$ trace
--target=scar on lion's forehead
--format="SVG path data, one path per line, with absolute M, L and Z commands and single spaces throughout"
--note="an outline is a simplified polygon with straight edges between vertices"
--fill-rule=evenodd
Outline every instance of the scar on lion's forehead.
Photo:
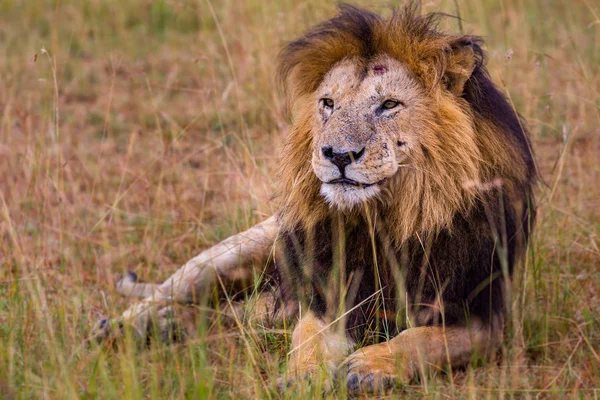
M 381 75 L 385 73 L 387 70 L 386 66 L 382 65 L 376 65 L 372 67 L 373 72 L 377 75 Z

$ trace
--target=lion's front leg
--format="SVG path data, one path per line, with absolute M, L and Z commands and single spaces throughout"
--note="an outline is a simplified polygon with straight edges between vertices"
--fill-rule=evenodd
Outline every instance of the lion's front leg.
M 326 387 L 330 384 L 335 373 L 337 365 L 349 354 L 352 344 L 347 338 L 344 329 L 336 331 L 334 327 L 327 324 L 324 320 L 309 311 L 298 323 L 293 332 L 288 369 L 287 384 L 308 379 L 315 381 L 320 377 L 324 377 Z
M 246 231 L 233 236 L 204 251 L 189 261 L 161 285 L 154 285 L 150 296 L 132 305 L 117 321 L 101 320 L 94 329 L 93 335 L 100 340 L 118 336 L 124 325 L 130 325 L 138 337 L 146 337 L 152 328 L 173 325 L 164 318 L 172 318 L 172 313 L 167 311 L 175 305 L 194 303 L 202 303 L 210 294 L 214 285 L 225 286 L 238 281 L 251 281 L 254 273 L 253 264 L 265 266 L 278 231 L 278 225 L 274 216 Z M 135 290 L 135 284 L 130 286 L 130 290 Z
M 349 392 L 354 394 L 364 392 L 376 393 L 383 391 L 399 382 L 408 382 L 420 372 L 424 372 L 430 368 L 459 367 L 467 365 L 474 353 L 486 356 L 496 349 L 500 341 L 501 334 L 484 328 L 479 324 L 474 324 L 470 327 L 419 327 L 406 330 L 388 342 L 367 346 L 351 354 L 339 368 L 348 372 L 346 380 Z

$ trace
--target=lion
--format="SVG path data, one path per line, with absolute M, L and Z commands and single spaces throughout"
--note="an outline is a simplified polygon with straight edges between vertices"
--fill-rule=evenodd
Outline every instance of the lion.
M 261 274 L 272 276 L 277 288 L 261 301 L 263 313 L 273 318 L 300 318 L 293 331 L 287 380 L 294 381 L 326 371 L 330 376 L 344 374 L 349 392 L 378 392 L 398 382 L 408 381 L 432 368 L 458 368 L 467 365 L 474 356 L 487 357 L 495 353 L 502 342 L 507 312 L 507 293 L 516 264 L 522 259 L 534 224 L 535 206 L 532 190 L 537 174 L 529 136 L 523 120 L 491 80 L 485 66 L 481 37 L 439 31 L 437 14 L 421 15 L 414 2 L 402 8 L 394 9 L 389 19 L 351 5 L 340 5 L 339 13 L 285 46 L 280 57 L 279 74 L 287 96 L 293 120 L 280 163 L 275 215 L 246 231 L 233 236 L 194 257 L 162 285 L 139 284 L 131 274 L 120 282 L 119 291 L 146 298 L 126 311 L 121 318 L 143 336 L 150 326 L 163 326 L 160 319 L 172 305 L 203 301 L 211 287 L 243 282 Z M 110 324 L 103 320 L 97 335 L 106 337 Z

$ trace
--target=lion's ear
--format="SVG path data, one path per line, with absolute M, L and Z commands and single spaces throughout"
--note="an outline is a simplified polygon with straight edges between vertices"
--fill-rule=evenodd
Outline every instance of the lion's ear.
M 450 92 L 457 96 L 462 96 L 464 87 L 466 83 L 471 76 L 476 66 L 476 55 L 472 46 L 468 44 L 453 48 L 451 53 L 448 57 L 446 70 L 444 74 L 442 83 Z

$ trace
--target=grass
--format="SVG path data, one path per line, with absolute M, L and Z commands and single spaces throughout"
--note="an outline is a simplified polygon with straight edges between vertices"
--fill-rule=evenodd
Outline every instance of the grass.
M 143 351 L 127 340 L 118 351 L 83 344 L 97 318 L 117 315 L 130 304 L 113 290 L 116 277 L 132 269 L 149 281 L 161 281 L 202 249 L 269 216 L 275 171 L 286 129 L 282 98 L 274 82 L 276 54 L 282 43 L 333 13 L 333 4 L 315 0 L 290 1 L 177 0 L 70 0 L 48 1 L 1 0 L 0 5 L 0 399 L 278 397 L 274 382 L 283 370 L 290 332 L 251 326 L 243 331 L 217 323 L 201 323 L 199 337 L 185 346 L 154 345 Z M 600 109 L 600 6 L 591 0 L 438 0 L 424 3 L 424 9 L 462 15 L 462 30 L 486 37 L 491 75 L 529 122 L 544 182 L 538 186 L 539 218 L 536 234 L 524 266 L 520 269 L 513 301 L 518 316 L 502 362 L 439 376 L 401 388 L 394 394 L 418 398 L 600 398 Z M 385 13 L 389 2 L 357 1 Z M 310 392 L 286 393 L 288 397 L 305 398 Z M 457 21 L 449 19 L 445 28 L 459 30 Z

